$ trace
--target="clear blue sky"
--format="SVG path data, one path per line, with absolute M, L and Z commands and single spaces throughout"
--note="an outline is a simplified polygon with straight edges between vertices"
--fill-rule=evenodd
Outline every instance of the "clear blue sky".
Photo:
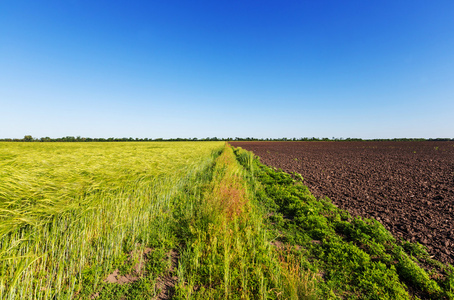
M 0 2 L 0 138 L 20 138 L 27 134 L 37 137 L 85 136 L 90 137 L 287 137 L 350 137 L 373 138 L 413 137 L 454 137 L 454 1 L 401 0 L 383 1 L 218 1 L 80 1 L 76 0 L 38 1 L 5 0 Z

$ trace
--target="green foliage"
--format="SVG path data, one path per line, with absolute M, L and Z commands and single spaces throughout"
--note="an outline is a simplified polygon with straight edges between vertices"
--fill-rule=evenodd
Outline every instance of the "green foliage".
M 444 279 L 443 281 L 442 279 L 441 285 L 446 292 L 447 298 L 452 299 L 454 299 L 454 268 L 453 266 L 449 266 L 447 272 L 446 270 L 446 275 Z
M 436 281 L 430 279 L 429 274 L 422 268 L 413 261 L 409 256 L 405 254 L 402 248 L 397 245 L 394 250 L 395 256 L 398 260 L 396 268 L 401 278 L 416 287 L 428 294 L 434 296 L 439 296 L 443 294 L 443 292 Z
M 413 243 L 406 241 L 402 243 L 402 246 L 406 253 L 411 254 L 409 255 L 414 256 L 421 259 L 428 258 L 429 258 L 429 255 L 425 246 L 419 243 Z
M 31 135 L 28 135 L 24 136 L 23 140 L 26 142 L 30 142 L 33 141 L 33 137 Z

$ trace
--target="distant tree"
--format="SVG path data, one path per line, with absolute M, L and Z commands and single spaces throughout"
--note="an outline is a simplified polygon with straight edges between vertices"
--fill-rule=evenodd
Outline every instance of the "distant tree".
M 65 142 L 75 142 L 76 140 L 74 136 L 65 136 L 67 137 L 64 137 L 61 139 Z
M 25 142 L 29 142 L 33 141 L 33 137 L 30 135 L 25 135 L 23 139 Z

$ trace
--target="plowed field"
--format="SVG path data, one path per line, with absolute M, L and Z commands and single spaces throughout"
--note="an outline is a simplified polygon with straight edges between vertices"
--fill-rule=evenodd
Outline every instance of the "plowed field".
M 345 209 L 354 215 L 377 219 L 398 238 L 424 244 L 435 258 L 443 262 L 454 264 L 454 142 L 432 142 L 230 142 L 233 146 L 252 151 L 266 164 L 290 172 L 299 172 L 304 178 L 305 183 L 316 197 L 328 196 L 338 207 Z

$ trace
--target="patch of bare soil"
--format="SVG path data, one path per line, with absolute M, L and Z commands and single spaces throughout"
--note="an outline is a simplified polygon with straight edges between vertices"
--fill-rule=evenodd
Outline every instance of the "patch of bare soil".
M 104 282 L 111 283 L 116 283 L 121 285 L 131 283 L 136 281 L 140 279 L 144 275 L 145 271 L 145 264 L 147 260 L 147 255 L 153 250 L 150 248 L 146 248 L 141 251 L 133 251 L 129 253 L 128 262 L 132 261 L 138 258 L 138 262 L 134 265 L 132 274 L 121 275 L 119 269 L 115 270 L 104 279 Z M 89 297 L 92 299 L 96 299 L 100 296 L 101 292 L 96 292 Z
M 137 281 L 145 272 L 144 268 L 147 258 L 147 254 L 153 250 L 150 248 L 145 248 L 142 253 L 137 253 L 131 252 L 128 259 L 130 261 L 134 259 L 134 257 L 138 257 L 139 261 L 135 264 L 133 270 L 134 270 L 132 274 L 120 275 L 118 268 L 112 273 L 108 275 L 104 281 L 108 283 L 112 283 L 123 284 L 131 283 Z
M 174 250 L 172 250 L 167 254 L 171 261 L 171 266 L 167 273 L 163 276 L 157 279 L 156 288 L 160 290 L 160 293 L 156 299 L 163 300 L 167 299 L 171 299 L 173 295 L 175 290 L 175 286 L 178 282 L 178 278 L 176 275 L 176 269 L 178 262 L 179 254 Z
M 129 255 L 128 261 L 137 260 L 138 257 L 138 262 L 134 265 L 132 274 L 121 275 L 119 269 L 114 270 L 104 281 L 108 283 L 125 284 L 134 282 L 140 279 L 145 273 L 145 265 L 148 259 L 147 255 L 154 249 L 149 248 L 145 248 L 141 253 L 132 251 Z M 154 299 L 162 300 L 171 299 L 174 294 L 175 286 L 178 282 L 178 278 L 176 275 L 176 269 L 178 262 L 179 254 L 174 250 L 170 250 L 165 259 L 170 259 L 171 263 L 170 267 L 163 276 L 157 278 L 156 283 L 156 289 L 160 291 L 159 295 Z M 91 295 L 91 299 L 95 299 L 100 296 L 100 292 Z
M 348 211 L 352 214 L 375 219 L 379 221 L 398 238 L 424 244 L 436 259 L 446 263 L 454 264 L 454 189 L 454 142 L 427 142 L 230 142 L 233 146 L 252 151 L 261 158 L 262 163 L 287 171 L 300 173 L 304 177 L 304 181 L 314 195 L 318 197 L 328 196 L 337 206 Z

